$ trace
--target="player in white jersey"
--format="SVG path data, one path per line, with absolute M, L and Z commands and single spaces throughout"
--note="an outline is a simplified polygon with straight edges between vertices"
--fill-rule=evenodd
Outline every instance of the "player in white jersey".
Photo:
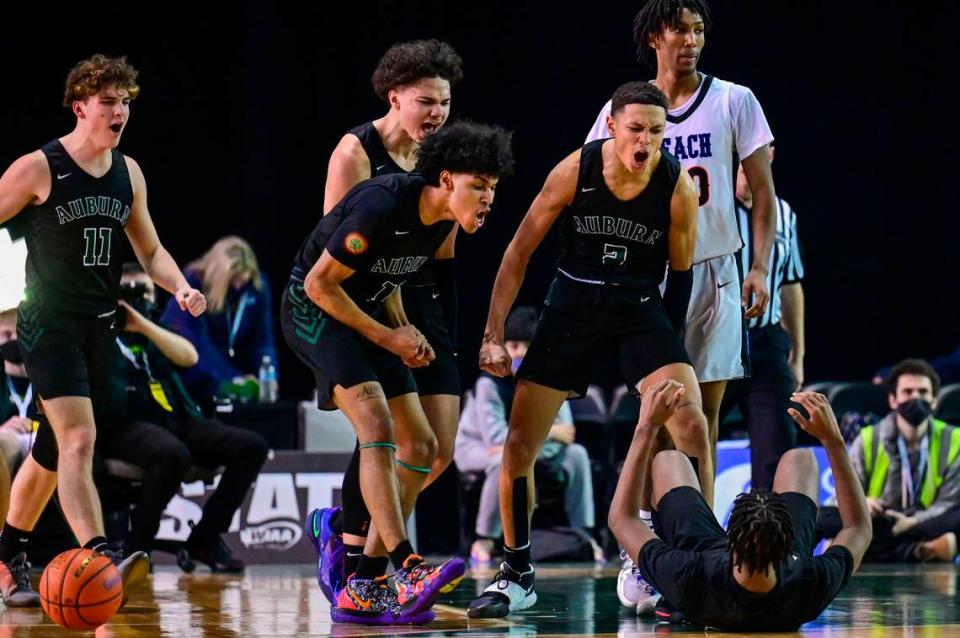
M 648 0 L 633 22 L 639 60 L 656 69 L 654 84 L 666 94 L 670 104 L 663 146 L 676 157 L 698 185 L 700 206 L 693 269 L 693 284 L 684 335 L 685 345 L 700 383 L 704 413 L 708 420 L 714 469 L 720 407 L 727 381 L 749 374 L 745 319 L 763 316 L 769 297 L 767 278 L 775 228 L 775 193 L 766 146 L 774 139 L 759 104 L 750 89 L 698 72 L 697 67 L 711 20 L 706 0 Z M 734 253 L 742 246 L 735 214 L 734 184 L 738 162 L 742 162 L 754 199 L 752 225 L 754 242 L 752 267 L 744 277 Z M 638 614 L 652 612 L 656 596 L 651 593 L 628 557 L 617 585 L 624 606 L 637 605 Z M 586 141 L 610 137 L 606 124 L 611 105 L 605 104 Z M 649 503 L 643 502 L 640 516 L 649 519 Z

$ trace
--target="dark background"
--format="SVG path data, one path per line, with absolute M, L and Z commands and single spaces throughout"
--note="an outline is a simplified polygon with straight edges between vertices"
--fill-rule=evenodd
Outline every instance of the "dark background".
M 493 214 L 478 235 L 458 240 L 463 380 L 470 383 L 490 291 L 503 249 L 550 168 L 581 143 L 603 103 L 620 82 L 654 76 L 635 62 L 630 24 L 640 2 L 511 3 L 369 2 L 287 4 L 249 1 L 216 8 L 202 2 L 146 6 L 34 3 L 35 9 L 20 7 L 8 19 L 0 47 L 5 72 L 0 161 L 4 164 L 73 128 L 73 117 L 60 104 L 64 77 L 73 63 L 95 52 L 127 54 L 140 71 L 142 90 L 120 148 L 138 160 L 148 177 L 150 209 L 164 243 L 183 265 L 224 234 L 239 234 L 252 242 L 277 300 L 299 244 L 320 217 L 326 162 L 343 131 L 386 111 L 370 90 L 369 77 L 383 51 L 393 42 L 430 36 L 449 40 L 465 60 L 465 81 L 454 89 L 453 116 L 496 122 L 515 131 L 516 174 L 500 186 Z M 932 356 L 957 347 L 956 242 L 960 225 L 954 211 L 958 138 L 955 124 L 953 43 L 959 10 L 939 3 L 754 1 L 713 1 L 714 21 L 700 69 L 754 89 L 777 138 L 776 190 L 797 209 L 807 265 L 807 380 L 867 377 L 880 365 L 908 355 Z M 551 241 L 536 256 L 519 300 L 539 304 L 552 272 L 555 247 Z M 278 337 L 282 393 L 289 398 L 305 396 L 312 381 Z

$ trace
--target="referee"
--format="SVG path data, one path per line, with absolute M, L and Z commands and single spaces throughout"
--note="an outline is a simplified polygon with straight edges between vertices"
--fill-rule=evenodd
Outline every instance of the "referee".
M 796 446 L 796 431 L 792 420 L 787 414 L 790 395 L 803 383 L 803 362 L 805 346 L 803 322 L 804 314 L 804 299 L 802 286 L 803 270 L 797 235 L 796 215 L 787 202 L 777 196 L 776 232 L 767 282 L 771 300 L 762 316 L 748 321 L 748 332 L 751 372 L 750 377 L 730 382 L 726 390 L 720 413 L 721 422 L 734 406 L 739 406 L 748 429 L 751 449 L 752 487 L 771 489 L 777 465 L 783 453 Z M 752 195 L 741 167 L 738 175 L 736 192 L 738 223 L 743 245 L 739 255 L 741 267 L 745 273 L 752 259 L 751 215 Z M 769 149 L 771 163 L 774 152 L 772 144 Z

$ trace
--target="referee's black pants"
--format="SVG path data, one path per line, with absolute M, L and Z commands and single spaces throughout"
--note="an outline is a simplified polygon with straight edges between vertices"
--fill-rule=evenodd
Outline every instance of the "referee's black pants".
M 956 506 L 937 516 L 920 523 L 898 536 L 892 534 L 893 520 L 884 516 L 873 516 L 873 539 L 864 556 L 864 562 L 890 563 L 901 562 L 919 562 L 914 550 L 919 543 L 935 539 L 944 534 L 950 532 L 960 535 L 960 506 Z M 819 509 L 816 526 L 817 538 L 834 538 L 843 527 L 838 508 L 834 506 L 824 506 Z
M 223 466 L 224 470 L 217 488 L 204 505 L 202 517 L 193 530 L 187 544 L 197 547 L 207 547 L 228 529 L 235 511 L 239 507 L 265 461 L 268 451 L 267 444 L 259 434 L 214 420 L 185 419 L 169 421 L 164 427 L 142 420 L 132 420 L 102 433 L 98 442 L 101 454 L 108 458 L 118 459 L 143 468 L 144 475 L 140 500 L 132 516 L 128 547 L 132 550 L 151 551 L 165 507 L 178 490 L 183 478 L 193 464 L 214 468 Z
M 749 342 L 751 369 L 751 377 L 728 382 L 721 406 L 720 422 L 735 406 L 739 406 L 748 430 L 751 450 L 751 466 L 752 486 L 771 489 L 778 464 L 783 454 L 796 446 L 796 426 L 787 413 L 790 398 L 795 386 L 795 380 L 789 365 L 789 336 L 778 324 L 762 328 L 754 328 L 749 331 Z

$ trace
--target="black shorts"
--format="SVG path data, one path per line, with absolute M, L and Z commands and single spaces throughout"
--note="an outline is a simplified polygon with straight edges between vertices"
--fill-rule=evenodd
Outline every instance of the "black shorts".
M 24 301 L 19 307 L 17 324 L 18 342 L 27 373 L 39 399 L 52 399 L 60 397 L 86 397 L 91 399 L 95 423 L 108 419 L 113 408 L 109 390 L 109 377 L 111 366 L 117 363 L 118 350 L 116 345 L 117 317 L 115 312 L 101 317 L 76 316 L 40 309 Z M 51 471 L 57 470 L 58 449 L 53 431 L 46 417 L 38 415 L 39 427 L 30 453 L 41 466 Z
M 322 409 L 335 409 L 332 400 L 334 387 L 338 385 L 347 388 L 366 382 L 379 382 L 387 399 L 418 391 L 410 369 L 395 355 L 371 342 L 354 330 L 327 315 L 306 296 L 302 282 L 291 279 L 284 292 L 281 304 L 281 326 L 285 340 L 294 352 L 314 373 L 318 395 L 318 406 Z
M 727 535 L 698 490 L 688 486 L 673 488 L 662 497 L 654 514 L 654 524 L 656 532 L 664 542 L 674 549 L 699 552 L 715 550 L 727 551 Z M 815 526 L 818 506 L 807 496 L 796 492 L 786 492 L 781 495 L 792 518 L 795 537 L 794 552 L 802 556 L 810 556 L 815 546 Z
M 103 317 L 90 317 L 70 315 L 39 309 L 25 301 L 19 305 L 17 325 L 18 340 L 26 371 L 39 398 L 46 399 L 69 396 L 89 397 L 94 405 L 95 414 L 106 407 L 107 385 L 110 367 L 116 360 L 117 315 L 115 311 Z
M 647 375 L 670 363 L 691 363 L 684 347 L 666 315 L 658 290 L 578 282 L 559 273 L 551 285 L 537 330 L 517 374 L 517 379 L 524 379 L 578 396 L 584 395 L 593 374 L 593 368 L 606 350 L 611 349 L 618 355 L 622 375 L 629 388 L 634 388 Z
M 450 333 L 449 324 L 442 305 L 439 300 L 439 293 L 436 285 L 410 286 L 404 285 L 401 290 L 405 313 L 410 323 L 420 330 L 434 350 L 436 359 L 425 367 L 411 369 L 420 395 L 453 395 L 460 397 L 461 391 L 456 346 Z

